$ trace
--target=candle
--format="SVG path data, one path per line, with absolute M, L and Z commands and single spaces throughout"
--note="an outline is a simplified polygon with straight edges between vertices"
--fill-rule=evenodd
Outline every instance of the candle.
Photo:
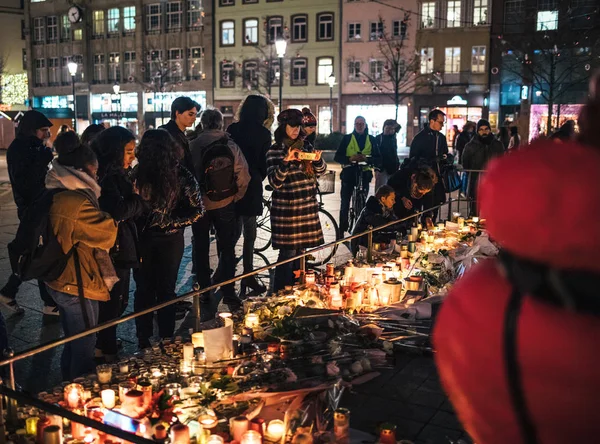
M 85 430 L 86 430 L 85 426 L 79 423 L 71 421 L 71 434 L 73 438 L 74 439 L 78 440 L 82 440 L 85 436 Z
M 280 441 L 283 436 L 285 429 L 284 422 L 281 420 L 273 420 L 268 423 L 266 434 L 269 440 L 275 442 Z
M 195 348 L 203 348 L 204 346 L 204 341 L 203 332 L 195 332 L 197 333 L 193 333 L 191 338 L 193 344 Z
M 64 389 L 64 400 L 70 409 L 75 409 L 79 408 L 83 406 L 83 401 L 84 389 L 81 384 L 72 383 L 67 385 Z
M 111 382 L 112 376 L 112 367 L 109 365 L 103 364 L 96 367 L 97 374 L 98 378 L 98 382 L 101 384 L 108 384 Z
M 239 417 L 232 418 L 230 422 L 230 428 L 232 436 L 235 441 L 241 442 L 243 435 L 248 431 L 249 427 L 249 423 L 248 419 L 244 416 L 237 416 Z
M 128 362 L 123 362 L 119 363 L 119 371 L 121 374 L 125 374 L 129 372 L 129 366 Z
M 190 431 L 188 426 L 179 423 L 172 426 L 171 429 L 171 444 L 189 444 L 190 440 Z
M 331 286 L 330 290 L 330 294 L 331 302 L 330 301 L 331 308 L 342 308 L 343 299 L 342 298 L 338 284 L 335 284 Z
M 419 230 L 417 227 L 411 227 L 411 236 L 413 236 L 413 239 L 416 240 L 418 238 Z
M 245 318 L 245 327 L 248 328 L 252 329 L 259 326 L 259 316 L 255 313 L 248 313 Z
M 127 381 L 119 383 L 118 388 L 119 386 L 119 398 L 121 403 L 123 403 L 125 398 L 126 393 L 130 391 L 136 389 L 136 385 L 134 382 L 130 381 Z
M 479 217 L 473 217 L 472 219 L 473 223 L 477 223 L 475 224 L 479 223 L 479 219 L 480 221 Z
M 232 335 L 232 349 L 233 357 L 237 356 L 239 353 L 240 335 L 236 334 Z
M 154 428 L 154 438 L 157 440 L 165 440 L 167 437 L 167 430 L 165 426 L 163 424 L 159 423 Z
M 213 434 L 209 436 L 206 442 L 206 444 L 224 444 L 224 440 L 221 436 Z
M 307 271 L 305 274 L 305 284 L 307 285 L 311 285 L 315 284 L 316 280 L 316 277 L 314 271 Z
M 438 230 L 440 231 L 444 229 L 445 228 L 445 224 L 443 223 L 438 223 L 437 226 Z
M 207 430 L 216 428 L 218 422 L 216 415 L 214 411 L 210 409 L 206 409 L 199 415 L 198 421 L 203 428 Z
M 181 388 L 182 388 L 181 384 L 177 383 L 168 383 L 170 384 L 166 384 L 164 389 L 165 393 L 169 396 L 179 396 Z
M 262 444 L 262 439 L 261 434 L 253 430 L 248 430 L 242 435 L 241 439 L 240 444 Z
M 463 229 L 465 224 L 465 220 L 464 217 L 458 217 L 457 220 L 457 224 L 458 222 L 459 229 Z
M 62 444 L 61 428 L 56 425 L 50 425 L 44 428 L 43 439 L 43 444 Z
M 224 326 L 233 325 L 232 317 L 232 313 L 228 312 L 221 312 L 223 313 L 219 313 L 219 317 L 222 319 L 223 323 Z
M 114 408 L 116 403 L 116 395 L 114 390 L 110 389 L 106 389 L 101 391 L 101 394 L 102 402 L 105 408 L 110 409 Z
M 380 300 L 382 305 L 388 305 L 390 300 L 390 295 L 389 290 L 385 289 L 381 289 L 380 294 Z
M 29 435 L 37 435 L 37 424 L 39 419 L 40 418 L 35 416 L 26 419 L 26 433 Z
M 183 360 L 188 362 L 194 359 L 194 344 L 192 343 L 187 343 L 183 345 Z
M 375 287 L 371 287 L 369 291 L 369 304 L 372 305 L 378 305 L 378 301 L 379 299 L 377 290 Z
M 143 380 L 138 382 L 137 386 L 137 390 L 141 391 L 143 394 L 143 404 L 144 408 L 148 408 L 150 405 L 152 401 L 152 384 L 147 380 Z
M 341 444 L 349 444 L 349 433 L 350 411 L 344 408 L 339 408 L 334 411 L 334 430 L 335 442 Z
M 381 429 L 379 442 L 382 444 L 396 444 L 396 426 L 392 424 L 384 424 Z

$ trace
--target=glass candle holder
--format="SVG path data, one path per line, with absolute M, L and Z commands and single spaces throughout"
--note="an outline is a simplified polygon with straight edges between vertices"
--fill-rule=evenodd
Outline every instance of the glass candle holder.
M 181 384 L 177 383 L 168 383 L 170 384 L 166 384 L 164 389 L 165 393 L 169 396 L 178 396 L 180 395 L 180 391 L 182 387 Z
M 259 326 L 259 318 L 258 314 L 254 313 L 248 313 L 245 318 L 245 327 L 247 328 L 254 329 L 254 328 Z
M 136 389 L 137 384 L 131 381 L 125 381 L 118 384 L 118 388 L 119 398 L 120 402 L 123 403 L 125 398 L 126 393 L 132 390 Z
M 276 420 L 269 421 L 266 431 L 267 440 L 271 441 L 276 442 L 280 441 L 283 436 L 285 432 L 285 428 L 283 420 Z
M 114 390 L 110 389 L 106 389 L 101 391 L 102 403 L 106 409 L 110 409 L 114 408 L 116 403 L 116 395 Z
M 83 407 L 84 399 L 84 388 L 81 384 L 73 383 L 66 386 L 63 391 L 64 396 L 64 400 L 67 405 L 69 409 L 78 409 Z
M 387 423 L 382 425 L 380 433 L 380 437 L 379 442 L 382 444 L 396 444 L 396 426 L 392 424 Z
M 206 444 L 224 444 L 224 440 L 221 436 L 213 434 L 209 436 L 206 442 Z
M 240 441 L 240 444 L 262 444 L 262 439 L 261 434 L 253 430 L 247 430 L 242 436 Z
M 350 410 L 343 408 L 339 408 L 334 411 L 334 434 L 336 443 L 345 444 L 349 444 L 349 434 L 350 414 Z
M 96 367 L 96 370 L 98 378 L 98 382 L 101 384 L 108 384 L 111 382 L 112 378 L 112 366 L 105 364 L 103 364 Z
M 211 430 L 217 427 L 218 422 L 216 414 L 213 409 L 205 409 L 199 414 L 198 421 L 202 427 L 206 430 Z
M 190 444 L 190 431 L 188 426 L 179 423 L 172 426 L 170 431 L 171 439 L 172 444 Z

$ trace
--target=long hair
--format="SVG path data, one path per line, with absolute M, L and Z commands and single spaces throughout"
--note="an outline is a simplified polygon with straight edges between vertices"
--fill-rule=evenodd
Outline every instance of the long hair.
M 275 117 L 275 107 L 272 101 L 266 96 L 259 94 L 250 94 L 242 99 L 236 112 L 235 121 L 242 122 L 250 121 L 259 123 L 269 130 L 271 130 Z
M 113 126 L 99 133 L 92 141 L 91 146 L 98 158 L 99 164 L 98 176 L 101 181 L 109 171 L 118 171 L 123 169 L 123 162 L 125 146 L 130 142 L 135 140 L 135 136 L 126 128 L 119 126 Z
M 85 145 L 91 146 L 91 143 L 96 136 L 106 129 L 104 125 L 98 124 L 90 124 L 83 132 L 81 136 L 81 143 Z
M 137 186 L 142 197 L 151 203 L 154 208 L 159 208 L 169 211 L 175 207 L 178 195 L 178 160 L 175 153 L 171 148 L 176 142 L 166 130 L 159 129 L 145 131 L 137 150 L 138 165 L 137 178 Z

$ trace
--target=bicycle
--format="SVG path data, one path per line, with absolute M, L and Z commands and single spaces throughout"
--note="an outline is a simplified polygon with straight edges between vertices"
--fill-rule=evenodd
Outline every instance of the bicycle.
M 259 253 L 268 249 L 271 245 L 272 241 L 271 237 L 272 235 L 270 222 L 271 194 L 267 197 L 263 197 L 263 214 L 257 218 L 257 237 L 255 243 L 255 252 Z M 317 182 L 317 189 L 319 208 L 318 212 L 325 244 L 330 243 L 341 238 L 338 225 L 335 219 L 328 211 L 324 209 L 323 195 L 328 193 L 322 192 Z M 308 256 L 306 262 L 307 266 L 314 268 L 327 263 L 333 258 L 337 250 L 337 245 L 323 250 L 316 253 L 317 257 Z M 274 189 L 268 184 L 265 189 L 271 193 Z M 328 174 L 334 175 L 334 172 L 328 172 Z
M 368 191 L 364 189 L 363 180 L 363 167 L 369 165 L 371 161 L 371 157 L 367 157 L 367 162 L 354 162 L 345 168 L 356 168 L 356 177 L 355 186 L 353 190 L 351 200 L 349 212 L 348 230 L 351 233 L 366 203 Z

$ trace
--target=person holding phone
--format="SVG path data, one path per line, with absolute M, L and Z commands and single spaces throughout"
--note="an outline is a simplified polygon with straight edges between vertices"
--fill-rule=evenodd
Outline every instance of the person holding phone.
M 305 139 L 305 133 L 302 127 L 303 114 L 298 110 L 288 109 L 279 114 L 277 118 L 279 125 L 275 133 L 275 142 L 267 154 L 267 175 L 270 185 L 274 188 L 271 207 L 272 248 L 280 250 L 278 261 L 291 258 L 301 253 L 304 249 L 319 246 L 324 242 L 323 234 L 318 214 L 319 206 L 317 199 L 317 176 L 325 172 L 328 167 L 321 156 L 321 151 L 315 150 Z M 300 266 L 295 261 L 276 267 L 273 290 L 277 291 L 294 282 L 294 271 Z

